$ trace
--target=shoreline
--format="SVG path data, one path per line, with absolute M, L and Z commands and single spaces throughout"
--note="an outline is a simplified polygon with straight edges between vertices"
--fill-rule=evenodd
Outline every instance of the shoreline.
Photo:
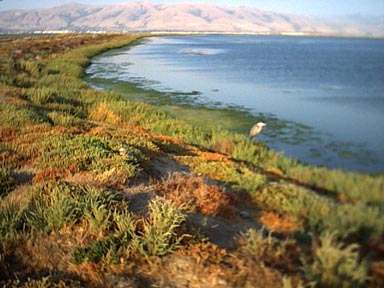
M 285 36 L 289 37 L 328 38 L 364 39 L 380 40 L 384 39 L 384 35 L 347 34 L 327 33 L 299 32 L 285 31 L 277 32 L 259 32 L 245 31 L 241 32 L 229 31 L 172 31 L 162 30 L 156 31 L 146 30 L 142 31 L 138 30 L 137 31 L 103 30 L 87 31 L 65 30 L 57 30 L 51 31 L 4 31 L 0 32 L 0 41 L 2 36 L 11 36 L 13 35 L 19 37 L 20 35 L 43 36 L 56 35 L 79 34 L 87 35 L 88 34 L 110 34 L 133 35 L 147 35 L 146 37 L 170 35 L 171 36 L 205 35 L 242 35 L 265 36 Z
M 307 164 L 320 167 L 324 166 L 330 169 L 342 169 L 346 171 L 373 174 L 381 174 L 384 170 L 370 167 L 374 164 L 369 156 L 369 151 L 359 144 L 349 143 L 344 141 L 339 143 L 330 137 L 324 132 L 318 131 L 314 128 L 295 121 L 279 118 L 271 113 L 251 113 L 247 107 L 229 105 L 226 107 L 220 107 L 222 103 L 212 105 L 208 103 L 200 102 L 195 100 L 193 92 L 186 93 L 175 90 L 168 92 L 157 90 L 148 86 L 143 82 L 109 81 L 107 78 L 103 79 L 99 78 L 92 80 L 92 75 L 86 75 L 86 82 L 100 88 L 115 91 L 126 95 L 127 99 L 132 99 L 150 103 L 159 106 L 161 110 L 169 113 L 176 118 L 189 121 L 189 123 L 218 125 L 233 132 L 241 133 L 247 135 L 252 124 L 261 121 L 268 123 L 269 130 L 263 131 L 264 135 L 260 135 L 261 141 L 266 143 L 273 150 L 277 153 L 282 153 L 281 149 L 275 147 L 280 142 L 278 146 L 293 149 L 298 145 L 303 148 L 301 154 L 306 153 L 307 155 L 299 159 L 297 157 L 286 155 L 289 158 L 294 158 Z M 324 142 L 321 146 L 327 146 L 329 150 L 325 151 L 315 147 L 313 141 L 318 141 L 322 138 Z M 119 48 L 127 50 L 134 45 L 146 44 L 139 42 L 148 36 L 146 36 L 127 47 Z M 191 110 L 202 112 L 197 121 L 192 117 L 198 113 L 195 113 Z M 149 37 L 176 36 L 171 34 L 163 35 L 149 35 Z M 339 158 L 339 160 L 328 161 L 328 157 Z M 206 110 L 209 121 L 204 121 L 205 113 Z M 177 36 L 190 36 L 190 34 L 178 34 Z M 224 115 L 226 123 L 219 120 Z M 219 116 L 214 120 L 214 112 Z M 131 95 L 140 95 L 133 98 Z M 350 158 L 350 160 L 342 158 L 344 157 Z M 346 168 L 349 164 L 350 168 Z

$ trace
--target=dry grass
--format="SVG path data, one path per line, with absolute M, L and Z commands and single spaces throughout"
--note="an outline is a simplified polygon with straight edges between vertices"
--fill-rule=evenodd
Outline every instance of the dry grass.
M 203 177 L 196 177 L 184 175 L 180 173 L 169 174 L 166 179 L 156 182 L 155 188 L 158 192 L 161 195 L 165 198 L 174 201 L 179 206 L 184 206 L 189 213 L 202 213 L 203 215 L 218 216 L 229 218 L 233 218 L 235 214 L 235 210 L 234 206 L 236 203 L 235 197 L 221 188 L 215 185 L 209 185 Z
M 235 145 L 232 140 L 226 139 L 219 139 L 212 142 L 211 147 L 214 151 L 216 151 L 222 154 L 228 155 L 232 155 L 233 151 L 234 153 Z
M 62 179 L 66 179 L 80 171 L 79 170 L 79 167 L 78 167 L 74 165 L 66 169 L 52 168 L 45 169 L 40 171 L 34 176 L 32 180 L 32 184 L 36 184 L 43 183 L 49 181 L 54 181 Z
M 266 227 L 269 230 L 276 233 L 288 234 L 292 234 L 297 231 L 301 229 L 302 229 L 302 225 L 299 220 L 295 217 L 290 215 L 281 215 L 271 211 L 264 211 L 259 219 L 262 225 Z
M 266 285 L 269 287 L 282 287 L 281 275 L 274 270 L 267 267 L 260 262 L 250 258 L 245 258 L 241 255 L 232 253 L 211 243 L 200 243 L 190 245 L 174 254 L 164 259 L 162 262 L 161 270 L 155 270 L 156 278 L 176 287 L 186 287 L 193 285 L 192 287 L 260 287 Z
M 92 110 L 91 110 L 89 115 L 90 119 L 96 121 L 100 122 L 104 122 L 112 124 L 117 124 L 121 123 L 121 118 L 108 108 L 107 104 L 103 102 L 99 106 Z

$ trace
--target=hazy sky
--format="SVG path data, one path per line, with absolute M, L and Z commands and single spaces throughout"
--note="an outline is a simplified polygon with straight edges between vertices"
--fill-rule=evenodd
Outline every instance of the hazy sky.
M 268 10 L 276 12 L 300 14 L 315 16 L 327 16 L 338 15 L 361 14 L 384 15 L 384 0 L 217 0 L 215 1 L 201 0 L 194 1 L 190 0 L 183 1 L 179 0 L 145 0 L 155 4 L 179 3 L 183 2 L 188 3 L 208 3 L 221 5 L 240 6 L 253 6 L 264 10 Z M 0 0 L 0 10 L 19 9 L 25 9 L 45 7 L 60 5 L 65 3 L 74 2 L 90 4 L 113 4 L 131 2 L 142 2 L 139 0 L 134 1 L 124 0 L 38 0 Z

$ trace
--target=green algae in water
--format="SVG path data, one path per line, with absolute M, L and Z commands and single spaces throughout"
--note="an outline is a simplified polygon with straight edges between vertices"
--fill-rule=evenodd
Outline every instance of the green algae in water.
M 85 80 L 95 88 L 111 90 L 121 93 L 128 100 L 141 101 L 157 106 L 160 111 L 165 112 L 174 117 L 198 125 L 218 127 L 243 134 L 246 138 L 253 124 L 260 121 L 267 123 L 267 126 L 257 138 L 259 141 L 263 142 L 273 149 L 282 154 L 281 148 L 288 147 L 301 150 L 301 160 L 316 165 L 328 165 L 338 159 L 348 159 L 366 165 L 375 164 L 375 160 L 370 156 L 370 152 L 364 148 L 364 144 L 356 144 L 331 140 L 331 135 L 318 131 L 308 125 L 278 118 L 271 113 L 251 113 L 249 109 L 236 105 L 225 105 L 220 102 L 208 102 L 201 101 L 201 93 L 195 90 L 188 92 L 171 91 L 161 92 L 148 87 L 147 80 L 137 83 L 131 83 L 118 80 L 109 80 L 101 78 L 92 78 L 88 76 Z

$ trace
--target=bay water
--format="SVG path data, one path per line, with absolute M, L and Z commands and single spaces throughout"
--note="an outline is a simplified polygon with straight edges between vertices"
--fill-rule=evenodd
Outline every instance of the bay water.
M 384 39 L 332 38 L 242 35 L 197 35 L 195 36 L 167 36 L 146 38 L 141 44 L 106 52 L 94 58 L 87 70 L 87 81 L 96 88 L 113 89 L 113 84 L 132 83 L 148 91 L 157 91 L 172 99 L 175 105 L 204 106 L 216 109 L 232 109 L 234 115 L 248 114 L 253 116 L 255 121 L 260 120 L 267 123 L 265 130 L 256 138 L 272 149 L 285 155 L 313 165 L 322 165 L 332 168 L 376 173 L 384 171 Z M 249 129 L 255 123 L 249 122 Z M 219 118 L 216 125 L 220 125 Z

